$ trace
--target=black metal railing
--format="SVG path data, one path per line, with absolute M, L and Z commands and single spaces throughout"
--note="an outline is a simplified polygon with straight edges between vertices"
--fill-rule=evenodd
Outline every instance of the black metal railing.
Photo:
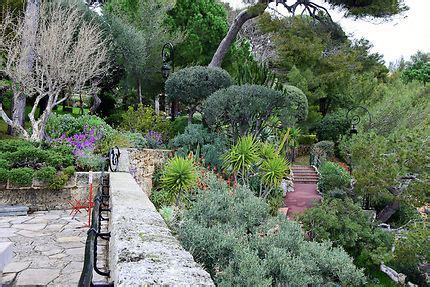
M 102 276 L 109 277 L 110 275 L 110 270 L 103 270 L 99 268 L 97 264 L 98 246 L 98 239 L 109 241 L 110 237 L 110 232 L 102 232 L 102 221 L 109 221 L 109 218 L 103 216 L 103 212 L 110 212 L 109 203 L 109 185 L 105 178 L 105 164 L 103 164 L 100 180 L 100 184 L 94 199 L 94 204 L 92 212 L 92 216 L 90 229 L 88 230 L 85 248 L 84 264 L 78 286 L 82 287 L 97 286 L 113 286 L 113 283 L 101 283 L 93 284 L 93 271 Z M 110 152 L 109 153 L 109 163 L 111 167 L 111 161 Z M 118 161 L 119 153 L 115 160 Z

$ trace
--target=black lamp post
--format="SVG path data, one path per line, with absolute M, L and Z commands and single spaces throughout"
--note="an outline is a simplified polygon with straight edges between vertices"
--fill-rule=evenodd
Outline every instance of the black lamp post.
M 351 137 L 356 134 L 358 134 L 357 126 L 361 121 L 362 120 L 361 115 L 365 114 L 368 118 L 368 124 L 370 128 L 372 121 L 371 115 L 368 109 L 362 106 L 354 106 L 348 110 L 347 115 L 346 115 L 348 123 L 350 123 L 351 128 L 350 129 L 350 133 Z M 364 203 L 364 208 L 368 210 L 370 203 L 370 199 L 369 195 L 366 195 Z M 350 151 L 349 156 L 349 164 L 350 174 L 352 174 L 352 155 Z
M 162 76 L 166 81 L 172 72 L 174 72 L 174 48 L 172 43 L 168 42 L 168 43 L 164 44 L 162 50 L 162 65 L 161 70 Z M 174 100 L 171 104 L 171 118 L 172 122 L 174 120 L 177 108 L 177 104 Z

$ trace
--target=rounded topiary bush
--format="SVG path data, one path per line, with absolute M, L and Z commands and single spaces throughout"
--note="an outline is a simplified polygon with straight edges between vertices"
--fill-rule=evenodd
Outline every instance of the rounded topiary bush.
M 318 184 L 319 190 L 324 193 L 328 193 L 333 191 L 339 192 L 339 190 L 346 190 L 350 186 L 351 178 L 350 174 L 340 166 L 336 163 L 328 161 L 320 166 L 319 170 L 320 176 Z
M 2 183 L 6 183 L 8 178 L 8 170 L 5 169 L 0 167 L 0 184 Z
M 9 173 L 8 177 L 9 179 L 12 183 L 24 186 L 28 186 L 32 184 L 33 174 L 34 174 L 34 170 L 30 168 L 15 168 L 17 169 L 12 169 Z
M 322 151 L 326 154 L 324 155 L 329 158 L 333 156 L 334 154 L 335 145 L 333 141 L 329 141 L 325 140 L 327 141 L 321 141 L 317 143 L 313 146 L 313 149 L 317 149 Z
M 318 140 L 328 140 L 336 142 L 338 141 L 340 136 L 348 133 L 350 127 L 350 123 L 346 117 L 346 113 L 344 110 L 340 110 L 333 113 L 327 115 L 315 126 L 315 130 L 317 134 Z
M 172 74 L 166 82 L 165 87 L 168 98 L 172 101 L 178 101 L 190 108 L 190 112 L 194 113 L 196 107 L 206 98 L 216 91 L 231 86 L 233 81 L 229 74 L 224 70 L 220 68 L 197 66 L 189 67 Z
M 211 127 L 223 126 L 227 124 L 231 125 L 233 136 L 242 136 L 249 132 L 252 126 L 256 132 L 264 121 L 268 119 L 271 115 L 279 113 L 283 109 L 288 108 L 288 99 L 280 92 L 264 86 L 252 85 L 246 85 L 239 86 L 235 85 L 218 91 L 209 96 L 203 103 L 203 112 L 206 123 Z
M 294 86 L 286 85 L 285 85 L 283 89 L 283 92 L 287 99 L 289 108 L 289 111 L 298 122 L 304 121 L 307 119 L 308 115 L 308 101 L 306 95 L 298 88 Z

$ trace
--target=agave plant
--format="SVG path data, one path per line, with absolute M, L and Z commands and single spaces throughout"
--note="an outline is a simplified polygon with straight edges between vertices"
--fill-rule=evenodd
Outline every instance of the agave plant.
M 289 166 L 287 161 L 282 157 L 276 154 L 274 157 L 264 160 L 260 167 L 261 177 L 260 193 L 260 197 L 266 198 L 270 192 L 272 190 L 280 185 L 282 180 L 289 170 Z
M 257 163 L 259 158 L 258 145 L 254 138 L 250 135 L 240 138 L 238 141 L 224 156 L 223 160 L 224 168 L 228 170 L 236 177 L 239 173 L 244 183 L 247 181 L 248 172 L 252 170 L 253 164 Z
M 164 169 L 163 174 L 161 178 L 162 186 L 167 190 L 172 193 L 176 196 L 176 205 L 178 205 L 181 193 L 189 190 L 197 184 L 197 172 L 192 160 L 179 157 L 174 157 L 168 161 Z

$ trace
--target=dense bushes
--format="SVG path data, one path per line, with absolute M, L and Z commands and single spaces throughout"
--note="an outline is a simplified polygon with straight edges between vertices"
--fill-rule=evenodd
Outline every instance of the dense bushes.
M 335 190 L 342 190 L 346 191 L 350 187 L 351 183 L 351 177 L 348 172 L 336 163 L 328 161 L 321 165 L 319 169 L 320 177 L 318 183 L 318 187 L 320 191 L 324 193 L 328 193 Z
M 313 146 L 313 148 L 321 150 L 325 155 L 328 158 L 334 156 L 334 149 L 335 145 L 334 142 L 330 141 L 320 141 Z
M 178 135 L 174 137 L 171 144 L 173 148 L 177 148 L 177 154 L 184 156 L 191 152 L 203 158 L 206 165 L 216 166 L 220 166 L 222 163 L 221 157 L 226 149 L 226 141 L 223 136 L 218 134 L 212 133 L 205 128 L 200 124 L 189 124 L 185 129 L 183 133 Z
M 242 136 L 248 133 L 252 133 L 256 135 L 260 133 L 262 129 L 263 122 L 267 120 L 270 116 L 277 115 L 290 115 L 288 98 L 280 92 L 263 86 L 253 85 L 244 85 L 242 86 L 232 86 L 226 89 L 220 90 L 214 93 L 205 100 L 203 104 L 203 110 L 204 118 L 208 125 L 213 128 L 229 125 L 231 135 L 234 137 Z M 290 121 L 290 117 L 284 116 L 279 119 L 282 121 Z
M 360 267 L 367 267 L 378 266 L 380 262 L 384 257 L 390 251 L 393 239 L 391 235 L 378 228 L 375 224 L 371 222 L 370 215 L 363 211 L 361 207 L 350 200 L 331 199 L 327 199 L 317 206 L 313 208 L 306 210 L 304 214 L 299 217 L 299 221 L 303 223 L 303 228 L 308 231 L 308 235 L 314 240 L 318 242 L 323 242 L 330 239 L 335 245 L 341 247 L 352 256 Z
M 186 249 L 190 250 L 196 260 L 205 266 L 214 279 L 216 284 L 226 286 L 292 286 L 323 285 L 337 282 L 345 286 L 352 286 L 364 284 L 364 275 L 352 264 L 352 260 L 341 248 L 333 248 L 329 242 L 317 243 L 305 241 L 304 236 L 299 224 L 288 220 L 284 217 L 271 217 L 268 206 L 258 198 L 253 196 L 251 191 L 243 186 L 233 191 L 229 190 L 224 182 L 212 181 L 208 188 L 208 192 L 200 191 L 192 208 L 185 212 L 184 219 L 178 230 L 178 237 Z
M 0 143 L 0 182 L 5 183 L 8 179 L 12 184 L 31 186 L 33 177 L 43 182 L 48 183 L 48 187 L 54 189 L 58 189 L 62 187 L 68 179 L 74 172 L 73 167 L 67 168 L 73 165 L 74 161 L 70 148 L 61 146 L 52 148 L 22 140 L 2 140 Z M 61 175 L 63 170 L 69 170 L 68 175 L 63 184 L 52 185 Z
M 320 141 L 328 140 L 330 141 L 337 142 L 340 136 L 348 133 L 350 125 L 346 116 L 346 112 L 343 110 L 339 110 L 339 111 L 326 115 L 320 122 L 316 124 L 315 129 L 317 136 Z

